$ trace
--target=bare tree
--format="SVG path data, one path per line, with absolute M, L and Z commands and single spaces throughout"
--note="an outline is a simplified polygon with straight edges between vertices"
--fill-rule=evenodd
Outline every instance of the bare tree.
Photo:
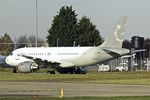
M 35 43 L 36 37 L 33 35 L 31 35 L 27 37 L 27 35 L 24 35 L 19 37 L 17 43 L 18 41 L 18 46 L 19 48 L 22 47 L 26 47 L 24 46 L 31 47 L 35 47 Z M 38 47 L 44 46 L 42 45 L 45 43 L 44 40 L 43 40 L 39 38 L 38 39 Z
M 35 43 L 36 37 L 34 35 L 30 35 L 28 38 L 28 43 L 29 43 L 31 47 L 35 47 Z M 45 43 L 44 40 L 43 40 L 39 38 L 38 39 L 38 47 L 44 46 L 42 45 Z
M 17 44 L 19 49 L 20 48 L 27 46 L 28 42 L 28 40 L 27 35 L 20 35 L 22 36 L 18 37 Z

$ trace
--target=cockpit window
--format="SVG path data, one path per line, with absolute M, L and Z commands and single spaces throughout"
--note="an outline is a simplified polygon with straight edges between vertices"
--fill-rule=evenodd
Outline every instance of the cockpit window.
M 13 53 L 9 54 L 12 55 L 13 55 Z

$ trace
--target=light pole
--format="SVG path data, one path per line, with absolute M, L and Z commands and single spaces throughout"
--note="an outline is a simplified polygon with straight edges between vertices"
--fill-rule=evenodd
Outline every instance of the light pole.
M 59 39 L 58 37 L 57 40 L 57 46 L 58 48 Z
M 36 1 L 36 8 L 35 21 L 35 28 L 36 38 L 35 45 L 37 48 L 38 38 L 38 16 L 37 12 L 38 14 L 37 5 L 37 0 Z

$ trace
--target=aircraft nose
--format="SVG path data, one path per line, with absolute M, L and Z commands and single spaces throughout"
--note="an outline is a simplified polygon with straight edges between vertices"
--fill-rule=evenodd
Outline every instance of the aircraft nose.
M 9 55 L 8 58 L 7 56 L 5 60 L 6 64 L 10 65 L 10 61 L 9 57 L 10 59 Z

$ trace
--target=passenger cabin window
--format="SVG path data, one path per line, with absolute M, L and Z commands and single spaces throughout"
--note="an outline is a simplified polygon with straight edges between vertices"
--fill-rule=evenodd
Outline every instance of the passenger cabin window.
M 51 55 L 51 53 L 47 53 L 47 55 Z
M 83 55 L 86 55 L 86 53 L 83 53 Z
M 78 55 L 80 53 L 58 53 L 58 55 Z

